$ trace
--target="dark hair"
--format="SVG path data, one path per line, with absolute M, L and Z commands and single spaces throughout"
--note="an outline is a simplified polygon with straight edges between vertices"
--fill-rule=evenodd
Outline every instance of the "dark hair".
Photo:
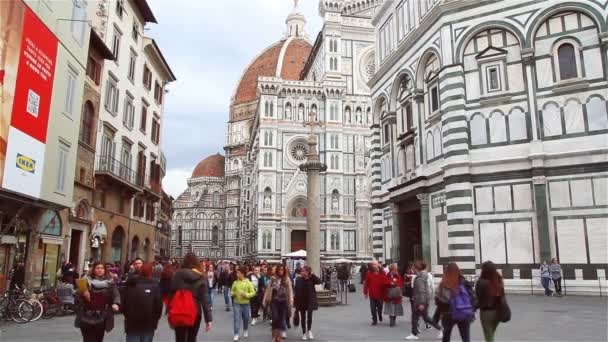
M 164 279 L 170 279 L 173 277 L 174 271 L 172 264 L 170 262 L 166 262 L 164 266 L 161 274 L 161 278 Z
M 491 261 L 485 261 L 481 266 L 481 272 L 480 279 L 485 279 L 488 283 L 488 291 L 490 295 L 494 297 L 498 296 L 502 296 L 504 293 L 504 288 L 502 276 L 498 272 L 495 264 Z
M 106 278 L 107 276 L 107 269 L 105 265 L 101 262 L 99 261 L 95 261 L 97 262 L 93 262 L 89 270 L 89 276 L 92 276 L 90 277 L 95 278 L 95 268 L 100 265 L 104 267 L 104 274 L 102 277 Z
M 418 260 L 414 262 L 414 268 L 417 270 L 421 271 L 425 269 L 426 269 L 427 265 L 423 260 Z
M 459 290 L 460 284 L 460 278 L 461 276 L 459 266 L 455 263 L 450 263 L 447 267 L 446 271 L 443 276 L 443 278 L 440 284 L 440 287 L 445 288 L 451 289 L 453 291 L 452 295 L 457 295 Z
M 195 267 L 196 269 L 200 268 L 200 262 L 195 254 L 191 252 L 188 252 L 184 257 L 182 263 L 182 268 L 194 269 Z
M 137 261 L 142 261 L 142 263 L 144 262 L 142 258 L 138 257 L 136 258 L 133 260 L 132 260 L 131 264 L 133 264 Z

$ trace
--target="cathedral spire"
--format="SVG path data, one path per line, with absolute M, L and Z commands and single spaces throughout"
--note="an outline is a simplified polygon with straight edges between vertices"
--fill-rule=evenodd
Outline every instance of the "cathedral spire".
M 299 13 L 299 6 L 300 0 L 294 0 L 294 6 L 292 12 L 288 16 L 285 23 L 287 27 L 286 38 L 293 38 L 291 37 L 300 38 L 308 38 L 304 28 L 306 24 L 306 20 L 303 14 Z

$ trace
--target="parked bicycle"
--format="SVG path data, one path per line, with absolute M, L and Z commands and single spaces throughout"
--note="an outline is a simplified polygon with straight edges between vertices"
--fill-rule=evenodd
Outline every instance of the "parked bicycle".
M 14 291 L 6 291 L 0 300 L 0 317 L 5 320 L 11 320 L 18 324 L 22 324 L 30 322 L 35 315 L 35 311 L 33 306 L 28 300 L 18 297 L 14 295 Z
M 31 322 L 39 320 L 42 316 L 44 312 L 44 308 L 41 302 L 37 299 L 32 297 L 29 290 L 23 286 L 15 285 L 12 295 L 17 299 L 21 299 L 29 302 L 32 308 L 32 315 L 29 320 Z M 39 289 L 33 291 L 35 295 L 39 295 L 42 291 Z
M 42 295 L 39 299 L 43 307 L 43 313 L 42 318 L 47 319 L 57 316 L 69 315 L 74 313 L 74 291 L 72 287 L 61 286 L 57 288 L 42 289 Z

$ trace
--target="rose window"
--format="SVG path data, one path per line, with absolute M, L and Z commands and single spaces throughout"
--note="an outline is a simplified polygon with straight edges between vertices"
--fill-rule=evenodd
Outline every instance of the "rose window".
M 305 161 L 307 153 L 308 153 L 308 147 L 303 143 L 296 143 L 291 147 L 291 151 L 290 152 L 293 159 L 298 162 L 302 162 Z

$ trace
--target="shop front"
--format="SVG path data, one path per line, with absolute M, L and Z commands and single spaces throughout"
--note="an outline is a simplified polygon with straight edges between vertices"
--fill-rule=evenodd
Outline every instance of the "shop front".
M 69 239 L 69 235 L 62 236 L 63 222 L 59 212 L 52 210 L 46 210 L 41 217 L 37 229 L 32 238 L 35 242 L 35 246 L 30 246 L 31 256 L 27 258 L 29 265 L 29 285 L 33 287 L 50 286 L 55 286 L 57 279 L 57 272 L 65 258 L 63 246 Z

